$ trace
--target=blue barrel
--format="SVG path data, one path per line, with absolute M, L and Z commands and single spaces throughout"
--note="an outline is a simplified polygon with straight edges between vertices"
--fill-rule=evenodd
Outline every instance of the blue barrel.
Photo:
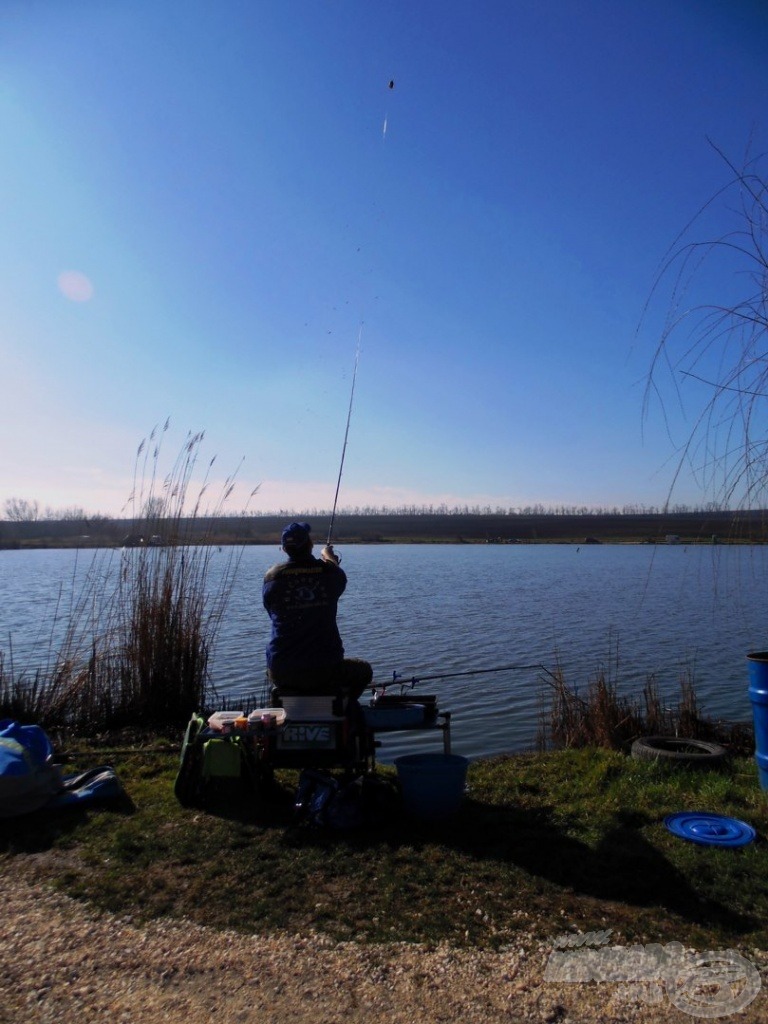
M 404 809 L 409 816 L 431 819 L 446 817 L 458 809 L 465 789 L 468 759 L 459 755 L 436 753 L 425 753 L 396 757 L 395 762 L 402 793 Z
M 757 765 L 760 785 L 763 790 L 768 790 L 768 651 L 751 653 L 747 655 L 750 684 L 749 695 L 752 704 L 755 739 L 755 758 Z

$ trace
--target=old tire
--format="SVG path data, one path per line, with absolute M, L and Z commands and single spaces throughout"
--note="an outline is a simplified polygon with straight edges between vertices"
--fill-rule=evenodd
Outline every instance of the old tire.
M 724 760 L 727 752 L 724 747 L 714 742 L 689 738 L 662 736 L 650 736 L 637 738 L 632 744 L 631 756 L 636 759 L 651 761 L 660 761 L 685 766 L 716 766 Z

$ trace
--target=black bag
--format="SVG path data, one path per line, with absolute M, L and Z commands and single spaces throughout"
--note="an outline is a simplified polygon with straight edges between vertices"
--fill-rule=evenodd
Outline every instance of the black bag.
M 339 780 L 327 772 L 317 769 L 306 769 L 301 772 L 295 802 L 295 818 L 297 822 L 302 822 L 315 827 L 326 827 L 338 830 L 347 830 L 359 827 L 365 822 L 365 816 L 362 795 L 362 781 L 360 777 L 349 780 Z
M 375 775 L 336 778 L 328 772 L 317 769 L 305 769 L 300 775 L 295 804 L 295 820 L 300 823 L 343 831 L 355 829 L 391 816 L 400 811 L 400 795 L 396 783 Z

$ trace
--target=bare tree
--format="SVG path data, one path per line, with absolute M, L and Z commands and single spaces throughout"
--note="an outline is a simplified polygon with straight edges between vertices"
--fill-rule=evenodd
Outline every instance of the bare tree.
M 54 521 L 77 521 L 87 523 L 89 517 L 85 510 L 81 507 L 77 506 L 73 506 L 58 508 L 47 506 L 42 516 L 43 519 Z
M 167 499 L 162 495 L 152 495 L 145 500 L 141 510 L 141 518 L 151 521 L 162 518 L 166 511 Z
M 678 236 L 663 261 L 647 306 L 664 290 L 667 297 L 667 312 L 649 373 L 644 406 L 646 416 L 652 398 L 659 397 L 666 420 L 671 412 L 663 396 L 670 376 L 676 401 L 684 408 L 684 399 L 693 399 L 695 411 L 681 446 L 669 496 L 683 471 L 690 468 L 700 486 L 710 492 L 719 506 L 761 507 L 768 490 L 768 160 L 765 153 L 745 161 L 739 170 L 718 147 L 711 143 L 730 173 L 727 182 L 708 200 Z M 706 235 L 709 214 L 729 219 L 732 227 Z M 704 302 L 689 299 L 697 293 L 708 297 Z
M 12 497 L 4 501 L 4 516 L 6 520 L 18 522 L 30 522 L 38 520 L 40 511 L 38 502 L 34 500 Z

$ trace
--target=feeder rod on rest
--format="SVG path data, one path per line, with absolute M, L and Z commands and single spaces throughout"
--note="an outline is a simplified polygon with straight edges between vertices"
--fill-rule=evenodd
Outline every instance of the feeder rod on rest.
M 361 339 L 362 335 L 362 324 L 359 329 L 350 397 L 345 433 L 342 452 L 332 512 L 326 544 L 330 548 L 332 541 L 332 537 L 339 492 L 350 425 L 356 378 L 359 360 Z
M 509 665 L 439 674 L 424 676 L 415 676 L 407 679 L 399 677 L 394 671 L 392 681 L 389 685 L 399 684 L 404 685 L 410 684 L 414 686 L 419 683 L 441 679 L 484 674 L 505 671 L 542 670 L 547 671 L 541 663 L 528 665 Z

